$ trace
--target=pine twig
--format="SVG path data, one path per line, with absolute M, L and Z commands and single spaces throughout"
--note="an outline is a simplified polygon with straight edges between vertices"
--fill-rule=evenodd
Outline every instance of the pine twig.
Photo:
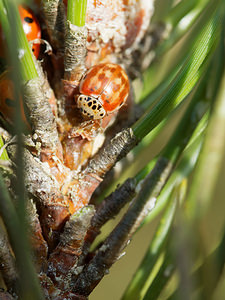
M 172 170 L 173 166 L 167 159 L 161 157 L 153 170 L 146 178 L 144 183 L 140 186 L 140 192 L 135 199 L 120 222 L 108 237 L 89 264 L 83 271 L 75 282 L 73 287 L 73 291 L 86 295 L 89 295 L 93 289 L 99 282 L 111 266 L 118 258 L 121 252 L 127 244 L 131 237 L 145 217 L 154 206 L 157 197 L 165 183 L 169 175 Z M 149 199 L 150 195 L 150 199 L 146 204 L 146 199 Z
M 82 264 L 89 250 L 92 243 L 96 237 L 100 232 L 101 227 L 107 222 L 118 214 L 121 209 L 133 198 L 135 194 L 136 182 L 135 178 L 129 178 L 111 194 L 107 197 L 105 199 L 97 208 L 96 212 L 91 221 L 91 223 L 86 235 L 81 257 L 78 264 Z
M 138 142 L 131 129 L 131 128 L 123 130 L 114 137 L 105 147 L 100 149 L 100 150 L 89 162 L 86 168 L 82 172 L 81 176 L 80 174 L 78 197 L 86 204 L 88 203 L 92 194 L 102 181 L 104 176 L 106 172 L 110 170 L 115 163 L 117 161 L 121 158 L 125 156 L 134 146 Z

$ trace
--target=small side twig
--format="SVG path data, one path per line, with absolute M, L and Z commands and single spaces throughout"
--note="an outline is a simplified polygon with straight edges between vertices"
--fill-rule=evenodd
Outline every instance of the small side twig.
M 83 247 L 82 254 L 81 258 L 79 260 L 79 264 L 82 264 L 84 259 L 88 253 L 90 247 L 92 243 L 96 237 L 100 232 L 101 227 L 108 221 L 117 215 L 122 208 L 133 198 L 135 194 L 136 182 L 135 178 L 129 178 L 111 194 L 107 197 L 105 199 L 97 208 L 97 210 L 91 221 L 91 225 L 89 229 L 85 238 L 85 242 Z
M 156 164 L 153 170 L 146 178 L 140 190 L 140 192 L 134 200 L 132 204 L 120 222 L 108 237 L 96 254 L 74 283 L 73 291 L 85 295 L 89 295 L 111 266 L 118 258 L 124 248 L 127 244 L 132 235 L 136 230 L 145 217 L 154 206 L 156 199 L 167 180 L 169 175 L 172 170 L 173 166 L 168 159 L 161 157 Z
M 76 197 L 83 205 L 87 205 L 93 193 L 102 181 L 104 176 L 106 172 L 110 170 L 113 165 L 121 158 L 126 155 L 129 151 L 137 142 L 137 138 L 133 134 L 132 128 L 127 128 L 129 129 L 125 129 L 119 133 L 103 148 L 90 160 L 87 166 L 79 175 L 79 182 L 76 182 L 77 185 L 76 190 Z
M 102 181 L 106 172 L 110 170 L 115 163 L 121 158 L 125 156 L 134 146 L 137 142 L 137 138 L 133 134 L 132 128 L 127 128 L 129 129 L 125 129 L 116 135 L 105 147 L 101 148 L 99 152 L 90 160 L 87 166 L 80 175 L 79 187 L 77 195 L 82 202 L 86 204 L 88 203 L 92 194 Z
M 95 176 L 104 177 L 105 173 L 110 170 L 113 165 L 119 160 L 127 154 L 137 143 L 137 139 L 133 132 L 131 128 L 128 128 L 123 130 L 119 133 L 103 148 L 90 160 L 85 170 L 83 170 L 83 174 L 94 174 Z
M 99 229 L 100 228 L 109 220 L 117 215 L 124 205 L 130 201 L 135 194 L 136 183 L 136 179 L 134 178 L 129 178 L 111 194 L 98 206 L 96 213 L 93 218 L 91 222 L 91 224 L 95 229 Z

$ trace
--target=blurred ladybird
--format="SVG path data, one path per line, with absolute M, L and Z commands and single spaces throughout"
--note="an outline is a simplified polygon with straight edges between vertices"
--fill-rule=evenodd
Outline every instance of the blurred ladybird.
M 5 72 L 1 74 L 0 79 L 0 114 L 6 121 L 12 125 L 13 123 L 13 119 L 15 115 L 15 105 L 16 105 L 13 93 L 13 84 L 12 80 L 8 78 L 7 72 Z M 20 96 L 20 101 L 22 118 L 28 129 L 30 126 L 27 120 L 24 109 L 23 102 L 22 98 Z
M 82 79 L 80 83 L 79 90 L 81 94 L 77 99 L 77 105 L 81 111 L 84 116 L 93 119 L 101 119 L 106 115 L 111 113 L 117 110 L 125 103 L 129 93 L 129 82 L 128 77 L 126 73 L 119 65 L 115 64 L 106 63 L 97 65 L 89 69 Z
M 41 31 L 40 26 L 38 21 L 31 10 L 20 5 L 19 7 L 19 11 L 23 27 L 23 29 L 26 35 L 28 41 L 32 41 L 36 39 L 40 39 L 41 37 Z M 38 58 L 40 50 L 40 43 L 34 43 L 32 46 L 32 50 L 36 58 Z

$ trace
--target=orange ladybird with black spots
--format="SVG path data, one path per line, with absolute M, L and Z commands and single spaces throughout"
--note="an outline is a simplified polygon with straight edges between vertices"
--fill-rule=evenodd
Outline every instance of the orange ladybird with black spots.
M 38 21 L 34 14 L 30 9 L 20 5 L 19 7 L 19 11 L 24 31 L 28 41 L 32 41 L 36 39 L 40 39 L 41 37 L 41 29 Z M 40 51 L 40 43 L 33 43 L 32 47 L 32 51 L 34 54 L 36 58 L 38 58 Z
M 89 69 L 82 79 L 80 83 L 79 90 L 81 95 L 76 98 L 78 108 L 79 108 L 84 116 L 91 119 L 101 119 L 108 114 L 112 113 L 119 109 L 126 101 L 129 94 L 129 80 L 127 75 L 124 69 L 120 65 L 109 63 L 102 64 L 96 65 Z

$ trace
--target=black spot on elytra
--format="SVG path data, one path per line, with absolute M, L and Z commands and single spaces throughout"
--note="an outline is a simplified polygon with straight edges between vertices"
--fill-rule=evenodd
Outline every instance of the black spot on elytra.
M 93 102 L 88 102 L 88 106 L 91 107 L 92 103 Z
M 32 50 L 33 53 L 35 51 L 33 47 Z
M 86 114 L 87 114 L 86 110 L 82 111 Z
M 105 114 L 101 113 L 100 116 L 103 116 Z
M 87 101 L 90 101 L 91 99 L 91 97 L 89 97 L 88 96 Z
M 32 24 L 34 20 L 33 19 L 29 17 L 25 17 L 24 20 L 26 22 L 31 24 L 31 22 Z
M 7 98 L 5 100 L 6 105 L 10 107 L 15 107 L 15 103 L 16 104 L 14 100 Z
M 98 102 L 95 100 L 93 100 L 93 103 L 96 104 Z
M 98 108 L 99 111 L 101 107 L 101 106 L 99 103 Z

